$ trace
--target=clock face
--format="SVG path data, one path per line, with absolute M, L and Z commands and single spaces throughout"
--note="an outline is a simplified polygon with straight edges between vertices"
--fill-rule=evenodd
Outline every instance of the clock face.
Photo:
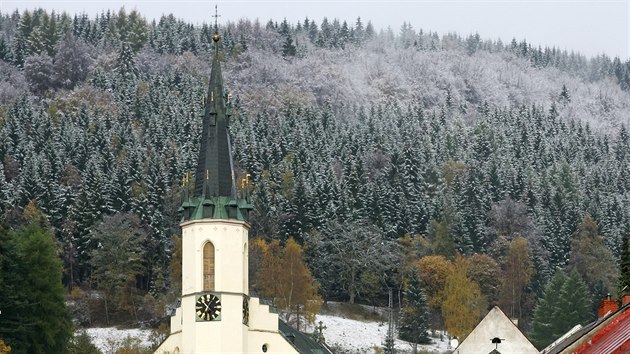
M 249 322 L 249 299 L 247 296 L 243 296 L 243 318 L 242 323 L 247 326 L 248 326 Z
M 213 294 L 205 294 L 198 297 L 195 305 L 195 309 L 196 315 L 198 320 L 207 321 L 218 320 L 221 310 L 221 305 L 220 298 Z

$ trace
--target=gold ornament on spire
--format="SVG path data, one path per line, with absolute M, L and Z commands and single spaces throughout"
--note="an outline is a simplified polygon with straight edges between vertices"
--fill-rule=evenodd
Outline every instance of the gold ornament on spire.
M 250 179 L 251 175 L 251 174 L 248 173 L 242 178 L 241 183 L 241 189 L 244 189 L 245 187 L 249 187 L 250 183 L 249 177 Z

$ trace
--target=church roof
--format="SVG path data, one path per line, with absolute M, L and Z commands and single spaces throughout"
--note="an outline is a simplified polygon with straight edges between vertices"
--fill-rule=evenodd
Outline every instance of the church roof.
M 520 331 L 512 321 L 496 306 L 484 317 L 484 318 L 457 348 L 453 353 L 462 354 L 488 354 L 495 350 L 501 353 L 537 354 L 539 352 Z
M 326 346 L 325 344 L 321 344 L 316 341 L 308 335 L 298 331 L 293 328 L 287 324 L 283 321 L 279 319 L 278 323 L 278 328 L 282 336 L 301 354 L 330 354 L 331 352 Z

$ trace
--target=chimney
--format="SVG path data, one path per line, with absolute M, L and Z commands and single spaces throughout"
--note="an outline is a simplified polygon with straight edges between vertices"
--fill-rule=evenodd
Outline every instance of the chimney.
M 624 306 L 630 303 L 630 292 L 627 291 L 623 293 L 621 301 L 622 306 Z
M 602 318 L 603 317 L 609 312 L 613 312 L 617 311 L 618 307 L 618 304 L 616 300 L 612 300 L 610 294 L 608 294 L 606 299 L 602 300 L 599 305 L 598 308 L 598 318 Z

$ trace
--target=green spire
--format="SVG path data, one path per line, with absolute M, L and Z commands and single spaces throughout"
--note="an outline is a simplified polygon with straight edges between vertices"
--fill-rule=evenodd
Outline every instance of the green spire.
M 253 209 L 249 203 L 248 186 L 243 187 L 243 196 L 238 198 L 235 185 L 229 131 L 229 96 L 224 93 L 220 62 L 220 42 L 221 38 L 216 32 L 213 38 L 215 48 L 211 74 L 204 110 L 201 144 L 195 178 L 194 189 L 189 197 L 188 178 L 184 178 L 184 200 L 179 210 L 183 214 L 182 221 L 200 219 L 234 219 L 247 221 L 249 210 Z
M 220 36 L 216 33 L 213 37 L 215 44 L 215 50 L 207 97 L 205 101 L 205 109 L 203 121 L 203 130 L 201 140 L 201 145 L 195 179 L 195 186 L 194 197 L 216 197 L 221 196 L 236 199 L 236 192 L 233 174 L 231 151 L 228 128 L 229 124 L 229 113 L 224 92 L 219 56 Z

